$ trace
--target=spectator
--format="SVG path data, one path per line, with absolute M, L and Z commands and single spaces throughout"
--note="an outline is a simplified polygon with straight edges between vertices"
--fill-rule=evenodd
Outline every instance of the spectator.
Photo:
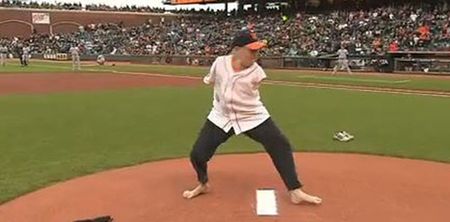
M 393 40 L 395 41 L 392 41 L 389 47 L 389 51 L 391 52 L 395 52 L 399 51 L 399 45 L 397 40 Z
M 14 41 L 29 44 L 33 52 L 41 53 L 48 51 L 67 53 L 69 49 L 68 45 L 75 44 L 80 45 L 81 54 L 89 54 L 158 55 L 162 54 L 173 55 L 209 55 L 213 56 L 227 54 L 233 33 L 241 29 L 255 30 L 260 38 L 268 41 L 269 47 L 260 53 L 264 56 L 322 56 L 332 54 L 338 50 L 341 43 L 345 44 L 350 54 L 366 55 L 374 53 L 381 53 L 385 50 L 391 49 L 391 45 L 396 41 L 394 48 L 405 50 L 436 50 L 450 47 L 449 11 L 441 10 L 439 5 L 419 6 L 409 4 L 395 7 L 381 7 L 368 10 L 340 11 L 317 14 L 306 14 L 302 12 L 285 13 L 275 10 L 259 13 L 251 11 L 247 12 L 241 17 L 217 17 L 212 10 L 205 10 L 193 16 L 180 16 L 178 21 L 158 24 L 147 23 L 132 27 L 124 27 L 120 24 L 93 24 L 82 27 L 77 32 L 52 35 L 34 33 L 29 39 Z M 90 10 L 153 12 L 165 12 L 165 10 L 155 9 L 147 7 L 126 6 L 118 8 L 105 5 L 89 5 L 84 7 Z M 3 1 L 1 6 L 6 7 L 36 6 L 43 7 L 61 7 L 65 9 L 76 8 L 81 4 L 68 4 L 26 3 L 15 1 Z M 182 12 L 190 13 L 194 10 L 178 10 Z M 7 43 L 12 46 L 13 39 L 9 39 Z

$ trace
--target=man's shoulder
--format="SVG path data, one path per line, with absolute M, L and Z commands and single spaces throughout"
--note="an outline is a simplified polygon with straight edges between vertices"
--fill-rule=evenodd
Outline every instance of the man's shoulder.
M 220 56 L 216 57 L 215 61 L 214 59 L 214 63 L 217 67 L 217 65 L 224 65 L 227 58 L 227 55 L 223 56 Z
M 255 71 L 262 72 L 264 72 L 263 68 L 256 62 L 254 63 L 255 65 Z
M 230 55 L 222 55 L 224 56 L 220 56 L 216 57 L 215 61 L 223 61 Z
M 255 62 L 254 65 L 254 69 L 253 67 L 252 72 L 258 74 L 260 76 L 266 76 L 266 74 L 264 70 L 259 64 Z

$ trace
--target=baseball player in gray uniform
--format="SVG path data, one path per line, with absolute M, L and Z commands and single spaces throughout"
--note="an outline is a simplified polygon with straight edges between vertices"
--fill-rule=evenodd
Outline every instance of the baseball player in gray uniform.
M 0 64 L 1 66 L 5 66 L 6 65 L 6 61 L 7 57 L 8 49 L 6 46 L 0 45 Z
M 73 71 L 77 70 L 81 70 L 80 65 L 80 51 L 78 47 L 74 45 L 70 48 L 69 53 L 70 51 L 72 59 L 72 63 Z
M 22 56 L 23 64 L 24 66 L 28 66 L 29 62 L 30 54 L 31 49 L 30 48 L 28 45 L 25 45 L 22 50 L 23 52 Z
M 352 73 L 350 67 L 349 68 L 348 55 L 349 53 L 347 49 L 345 49 L 344 45 L 341 45 L 341 47 L 337 52 L 338 58 L 338 62 L 335 66 L 333 70 L 333 75 L 336 74 L 338 68 L 339 66 L 341 70 L 344 69 L 346 69 L 349 75 L 350 74 Z
M 191 152 L 191 163 L 197 174 L 198 185 L 194 188 L 183 192 L 183 198 L 191 199 L 209 190 L 207 163 L 215 153 L 216 149 L 234 135 L 243 134 L 262 145 L 270 156 L 286 187 L 292 203 L 297 204 L 301 202 L 320 204 L 322 199 L 304 192 L 302 188 L 303 185 L 298 178 L 292 151 L 292 147 L 288 140 L 272 119 L 269 113 L 261 101 L 258 88 L 266 76 L 264 71 L 257 63 L 259 49 L 265 47 L 266 43 L 258 40 L 252 31 L 244 30 L 236 35 L 231 47 L 232 51 L 230 55 L 218 57 L 211 67 L 209 74 L 205 76 L 203 80 L 205 84 L 210 84 L 214 86 L 213 107 L 199 134 Z

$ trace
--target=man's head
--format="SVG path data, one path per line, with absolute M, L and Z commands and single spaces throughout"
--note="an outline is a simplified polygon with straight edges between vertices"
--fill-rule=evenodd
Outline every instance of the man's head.
M 266 42 L 258 40 L 255 33 L 249 30 L 244 30 L 239 32 L 238 32 L 233 41 L 232 46 L 232 53 L 240 62 L 243 67 L 250 67 L 253 63 L 257 61 L 259 52 L 259 50 L 267 46 Z

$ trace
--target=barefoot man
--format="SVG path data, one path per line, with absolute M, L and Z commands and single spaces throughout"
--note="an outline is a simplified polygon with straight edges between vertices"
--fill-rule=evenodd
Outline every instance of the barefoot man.
M 303 185 L 298 179 L 291 146 L 288 140 L 276 125 L 265 107 L 261 101 L 258 89 L 266 74 L 256 62 L 259 50 L 266 46 L 265 42 L 257 40 L 256 35 L 252 31 L 246 30 L 238 33 L 233 41 L 231 55 L 218 57 L 213 64 L 208 75 L 204 77 L 203 82 L 214 85 L 214 96 L 213 107 L 194 145 L 190 156 L 192 165 L 196 172 L 199 185 L 191 190 L 186 190 L 183 194 L 184 198 L 190 199 L 208 191 L 209 187 L 207 169 L 207 163 L 214 154 L 218 146 L 234 135 L 244 134 L 255 141 L 263 145 L 265 149 L 270 156 L 288 191 L 291 201 L 296 204 L 303 202 L 318 204 L 322 202 L 321 198 L 307 194 L 301 189 Z

